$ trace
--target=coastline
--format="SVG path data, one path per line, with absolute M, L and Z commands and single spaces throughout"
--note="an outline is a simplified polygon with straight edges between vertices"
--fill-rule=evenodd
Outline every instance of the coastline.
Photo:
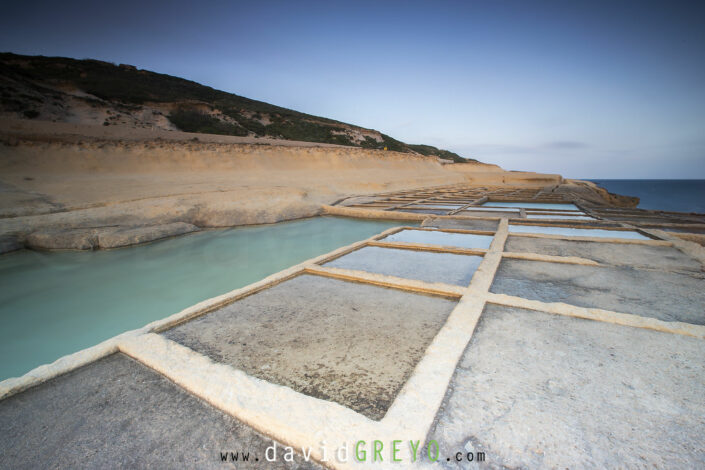
M 0 168 L 3 196 L 0 202 L 0 253 L 24 247 L 43 250 L 66 249 L 88 250 L 129 246 L 209 228 L 231 227 L 278 222 L 320 215 L 323 207 L 352 196 L 374 195 L 390 191 L 436 187 L 457 184 L 482 187 L 538 187 L 561 193 L 575 193 L 590 201 L 628 207 L 635 204 L 634 199 L 612 195 L 588 182 L 564 179 L 559 175 L 506 171 L 495 165 L 480 163 L 448 163 L 436 158 L 406 153 L 268 139 L 243 138 L 176 132 L 58 123 L 30 123 L 7 119 L 0 121 Z
M 619 192 L 628 192 L 640 198 L 638 208 L 650 210 L 671 211 L 705 214 L 705 180 L 701 179 L 595 179 L 591 181 L 610 191 Z
M 156 320 L 39 366 L 21 376 L 0 381 L 0 404 L 12 412 L 20 400 L 50 410 L 36 394 L 49 393 L 71 401 L 86 381 L 99 387 L 129 364 L 174 384 L 174 390 L 207 402 L 249 430 L 302 449 L 324 436 L 338 448 L 363 436 L 422 441 L 430 436 L 447 454 L 475 421 L 464 404 L 478 391 L 463 373 L 462 364 L 486 350 L 488 363 L 503 355 L 492 349 L 501 339 L 515 359 L 492 366 L 493 374 L 531 354 L 548 358 L 566 325 L 586 329 L 598 342 L 587 340 L 577 350 L 572 339 L 541 383 L 548 383 L 568 356 L 578 367 L 623 344 L 624 337 L 651 350 L 674 348 L 689 359 L 700 356 L 705 327 L 695 309 L 702 304 L 702 266 L 705 261 L 705 217 L 637 209 L 638 198 L 613 194 L 591 182 L 528 172 L 512 172 L 481 163 L 451 164 L 429 157 L 346 147 L 330 148 L 153 140 L 143 141 L 104 140 L 78 141 L 11 138 L 0 144 L 4 194 L 0 231 L 11 248 L 91 250 L 138 244 L 181 233 L 318 215 L 397 220 L 392 228 L 287 268 L 238 289 L 202 301 L 164 318 L 160 307 Z M 350 321 L 390 321 L 417 324 L 391 338 L 376 331 L 351 337 Z M 120 384 L 107 386 L 141 416 L 154 408 L 132 393 L 136 369 Z M 614 370 L 662 370 L 659 360 L 639 353 L 621 360 Z M 592 369 L 595 397 L 634 388 Z M 542 372 L 532 360 L 505 380 L 526 382 Z M 491 423 L 500 402 L 486 389 L 479 394 L 490 414 L 479 421 Z M 522 414 L 512 414 L 509 426 L 495 425 L 502 442 L 511 439 Z M 607 412 L 620 413 L 615 422 L 646 416 L 606 405 Z M 228 312 L 237 304 L 255 315 L 235 322 Z M 678 444 L 689 449 L 698 435 L 690 426 Z M 376 361 L 375 373 L 358 374 L 357 361 Z M 659 373 L 644 383 L 658 382 L 658 391 L 676 381 Z M 103 411 L 81 409 L 65 416 L 103 417 Z M 562 437 L 550 426 L 538 430 L 561 445 Z M 210 357 L 199 345 L 224 351 L 223 359 Z M 222 341 L 221 331 L 229 338 L 245 335 L 247 343 Z M 328 462 L 324 455 L 311 451 L 312 464 Z M 312 375 L 305 365 L 313 363 L 324 373 Z M 97 394 L 89 391 L 78 402 L 82 406 Z M 269 338 L 275 338 L 274 355 L 267 356 Z M 124 435 L 107 424 L 105 436 Z M 567 383 L 571 390 L 584 391 L 583 383 Z M 690 402 L 674 389 L 668 397 Z M 483 445 L 489 456 L 504 451 Z M 330 360 L 320 360 L 319 341 Z M 536 403 L 532 391 L 520 400 Z M 124 286 L 112 277 L 106 287 Z M 64 422 L 49 413 L 44 421 Z M 310 324 L 323 325 L 325 330 L 312 331 Z M 35 418 L 21 422 L 28 430 Z M 572 411 L 573 399 L 561 406 Z M 567 412 L 550 413 L 551 421 Z M 358 467 L 336 462 L 335 468 Z M 230 288 L 233 277 L 221 276 Z M 301 312 L 314 312 L 303 322 Z M 248 243 L 236 243 L 250 253 Z

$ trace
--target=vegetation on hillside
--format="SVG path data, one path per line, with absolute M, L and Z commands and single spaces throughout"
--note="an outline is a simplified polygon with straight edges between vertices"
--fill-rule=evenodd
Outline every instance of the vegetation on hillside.
M 168 117 L 175 126 L 183 131 L 241 136 L 252 135 L 303 141 L 327 143 L 432 155 L 459 162 L 469 161 L 452 152 L 427 145 L 410 145 L 375 131 L 329 119 L 306 114 L 211 88 L 195 82 L 172 76 L 138 69 L 133 66 L 89 59 L 83 60 L 56 57 L 24 56 L 8 53 L 0 53 L 0 75 L 32 83 L 34 87 L 70 86 L 106 101 L 138 108 L 148 103 L 175 104 Z M 3 109 L 17 108 L 16 97 L 3 88 Z M 27 118 L 37 117 L 36 111 L 30 109 L 24 113 Z

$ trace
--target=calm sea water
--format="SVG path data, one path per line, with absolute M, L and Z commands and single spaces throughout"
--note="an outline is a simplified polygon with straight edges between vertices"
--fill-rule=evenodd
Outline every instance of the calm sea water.
M 39 252 L 24 250 L 0 256 L 0 380 L 21 375 L 42 364 L 52 362 L 62 356 L 96 344 L 125 331 L 141 327 L 152 321 L 163 318 L 203 300 L 255 282 L 269 275 L 313 257 L 365 238 L 400 224 L 396 222 L 326 217 L 320 217 L 278 224 L 202 232 L 135 247 L 106 251 L 84 252 Z
M 639 208 L 646 209 L 670 211 L 705 213 L 705 180 L 635 180 L 600 179 L 592 181 L 611 192 L 623 195 L 636 196 L 640 198 Z

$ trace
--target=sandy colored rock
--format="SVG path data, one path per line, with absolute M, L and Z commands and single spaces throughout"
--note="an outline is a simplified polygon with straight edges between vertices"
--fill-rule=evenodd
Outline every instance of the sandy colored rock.
M 85 247 L 91 246 L 90 236 L 62 231 L 105 227 L 128 228 L 183 223 L 201 227 L 225 227 L 276 222 L 321 214 L 322 207 L 354 195 L 364 196 L 389 191 L 457 184 L 485 184 L 490 180 L 496 183 L 532 187 L 561 184 L 560 176 L 505 171 L 495 165 L 477 163 L 447 164 L 436 158 L 407 153 L 272 139 L 195 134 L 155 129 L 132 129 L 128 126 L 100 126 L 0 119 L 0 236 L 12 235 L 21 240 L 34 232 L 50 230 L 34 237 L 36 246 Z M 49 241 L 50 233 L 57 233 L 57 241 Z M 433 216 L 435 209 L 420 209 Z
M 67 230 L 47 229 L 30 233 L 25 240 L 25 245 L 29 248 L 41 250 L 89 250 L 94 249 L 97 245 L 97 234 L 95 229 L 85 229 Z
M 169 224 L 134 228 L 132 229 L 121 229 L 104 233 L 98 234 L 98 244 L 100 248 L 114 248 L 143 243 L 159 239 L 193 232 L 199 230 L 199 228 L 191 224 L 180 222 Z
M 45 250 L 89 250 L 101 248 L 115 248 L 149 242 L 164 238 L 198 231 L 199 228 L 191 224 L 180 222 L 158 225 L 135 227 L 112 227 L 79 229 L 49 229 L 39 230 L 28 235 L 23 242 L 25 246 L 32 249 Z M 21 247 L 9 244 L 7 251 Z

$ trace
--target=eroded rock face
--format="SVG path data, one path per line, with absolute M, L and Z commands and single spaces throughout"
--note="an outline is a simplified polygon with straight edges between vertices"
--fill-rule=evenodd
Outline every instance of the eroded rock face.
M 184 234 L 200 230 L 195 225 L 181 222 L 167 224 L 137 227 L 117 227 L 86 229 L 74 229 L 42 230 L 31 233 L 25 239 L 25 246 L 32 249 L 47 250 L 89 250 L 103 248 L 115 248 L 148 242 L 168 237 Z M 8 244 L 8 251 L 22 247 L 12 244 Z
M 273 145 L 219 141 L 177 141 L 169 132 L 136 138 L 129 130 L 100 138 L 86 136 L 96 129 L 78 126 L 74 129 L 33 129 L 37 134 L 19 133 L 15 139 L 12 129 L 0 129 L 0 235 L 10 241 L 0 244 L 0 252 L 15 249 L 21 244 L 38 249 L 91 249 L 124 246 L 188 232 L 183 224 L 205 228 L 271 223 L 318 215 L 323 207 L 348 196 L 458 184 L 522 187 L 544 187 L 547 192 L 571 192 L 597 204 L 612 202 L 613 197 L 594 185 L 572 180 L 564 185 L 561 176 L 521 172 L 507 172 L 496 166 L 476 163 L 442 165 L 435 159 L 416 155 L 347 147 L 297 146 L 292 142 Z M 636 201 L 614 200 L 621 203 L 635 205 Z M 427 208 L 420 216 L 435 212 Z
M 5 236 L 0 236 L 0 254 L 20 249 L 24 246 L 22 244 L 16 236 L 7 235 Z
M 25 238 L 25 246 L 29 248 L 43 250 L 90 250 L 97 246 L 97 241 L 96 230 L 92 229 L 75 229 L 71 230 L 42 230 L 31 233 Z
M 45 140 L 24 140 L 13 145 L 0 145 L 0 218 L 0 237 L 8 236 L 37 249 L 89 249 L 121 246 L 132 241 L 139 243 L 161 237 L 162 230 L 169 236 L 181 229 L 142 229 L 179 223 L 204 228 L 271 223 L 318 215 L 323 207 L 349 195 L 463 182 L 464 176 L 449 170 L 434 159 L 407 154 L 341 147 L 303 147 L 264 145 L 161 141 L 67 141 L 65 136 L 48 135 Z
M 121 229 L 98 234 L 97 239 L 99 248 L 113 248 L 127 246 L 151 241 L 159 239 L 188 233 L 198 231 L 199 228 L 191 224 L 180 222 L 176 223 L 144 227 Z
M 611 193 L 592 182 L 577 180 L 566 180 L 565 183 L 555 188 L 556 193 L 568 194 L 569 193 L 577 195 L 583 200 L 600 205 L 609 205 L 617 207 L 632 208 L 636 207 L 639 203 L 639 197 L 628 196 Z

